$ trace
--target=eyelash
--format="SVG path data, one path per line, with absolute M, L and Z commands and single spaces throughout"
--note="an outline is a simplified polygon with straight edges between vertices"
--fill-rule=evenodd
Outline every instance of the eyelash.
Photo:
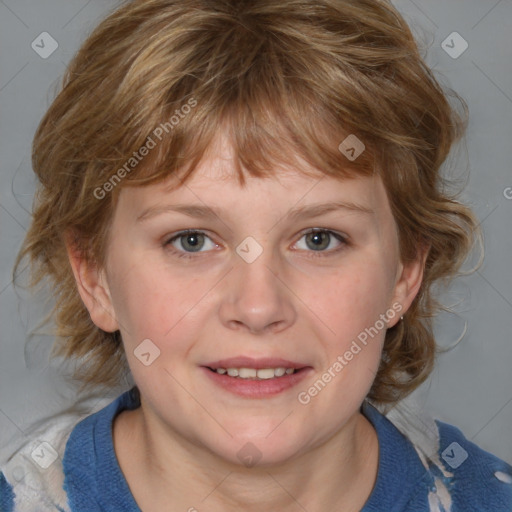
M 324 257 L 339 253 L 342 250 L 346 248 L 349 244 L 346 237 L 338 233 L 328 229 L 318 228 L 314 228 L 301 233 L 299 240 L 308 234 L 317 233 L 327 233 L 341 243 L 341 245 L 335 249 L 332 249 L 328 251 L 315 251 L 311 250 L 306 252 L 312 253 L 307 257 Z M 204 232 L 200 230 L 191 230 L 182 231 L 174 235 L 163 244 L 165 248 L 167 248 L 179 258 L 192 259 L 199 257 L 202 253 L 207 251 L 187 252 L 176 249 L 172 246 L 172 242 L 188 235 L 193 234 L 199 234 L 203 235 L 211 240 L 211 238 Z

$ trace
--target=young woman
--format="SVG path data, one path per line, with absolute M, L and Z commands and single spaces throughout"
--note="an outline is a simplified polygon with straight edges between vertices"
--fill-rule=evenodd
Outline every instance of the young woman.
M 472 213 L 442 188 L 440 168 L 463 125 L 421 57 L 407 25 L 388 1 L 300 0 L 238 2 L 226 0 L 136 0 L 124 4 L 99 25 L 70 63 L 63 88 L 42 121 L 34 140 L 33 165 L 40 182 L 32 225 L 19 258 L 30 257 L 35 283 L 50 278 L 55 290 L 56 354 L 81 361 L 76 376 L 86 387 L 118 385 L 128 371 L 136 385 L 98 413 L 48 426 L 1 467 L 1 510 L 132 511 L 395 511 L 512 510 L 512 467 L 468 441 L 459 430 L 442 422 L 392 421 L 378 411 L 396 405 L 431 373 L 436 348 L 430 321 L 438 309 L 431 286 L 454 276 L 470 250 L 477 226 Z

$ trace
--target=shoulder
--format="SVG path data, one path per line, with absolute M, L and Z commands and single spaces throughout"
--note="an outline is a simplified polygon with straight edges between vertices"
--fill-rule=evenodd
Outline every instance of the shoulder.
M 440 421 L 435 421 L 438 427 L 440 438 L 438 457 L 444 468 L 444 474 L 436 470 L 440 465 L 436 465 L 431 469 L 436 472 L 436 478 L 443 483 L 449 492 L 452 500 L 454 510 L 508 511 L 512 511 L 512 468 L 509 464 L 481 448 L 466 438 L 458 428 Z
M 119 466 L 113 443 L 113 420 L 121 411 L 137 408 L 140 404 L 138 390 L 133 388 L 118 397 L 108 405 L 95 413 L 88 416 L 78 423 L 69 436 L 63 463 L 65 477 L 64 488 L 67 492 L 69 504 L 72 510 L 102 511 L 107 507 L 114 510 L 122 506 L 124 511 L 138 511 L 139 509 L 133 498 L 129 487 Z
M 386 418 L 398 429 L 414 448 L 418 457 L 426 471 L 426 481 L 428 481 L 428 503 L 431 511 L 451 512 L 475 511 L 482 512 L 512 512 L 512 467 L 506 462 L 481 448 L 470 440 L 456 427 L 432 418 L 411 404 L 399 404 L 386 414 Z
M 0 512 L 38 512 L 54 511 L 69 512 L 67 495 L 63 487 L 64 480 L 63 461 L 67 443 L 71 433 L 77 424 L 94 411 L 104 406 L 105 400 L 95 396 L 81 401 L 66 411 L 45 419 L 9 442 L 10 453 L 0 461 Z

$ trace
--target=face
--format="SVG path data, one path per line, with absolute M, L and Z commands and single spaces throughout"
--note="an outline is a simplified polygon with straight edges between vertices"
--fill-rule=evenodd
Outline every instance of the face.
M 371 386 L 378 367 L 386 328 L 393 326 L 409 306 L 420 284 L 421 265 L 404 267 L 400 262 L 396 227 L 383 184 L 378 176 L 340 180 L 319 174 L 317 179 L 290 168 L 275 168 L 275 178 L 248 178 L 244 188 L 235 180 L 229 145 L 218 143 L 187 184 L 171 190 L 174 180 L 147 187 L 122 188 L 113 221 L 106 266 L 98 285 L 105 293 L 97 296 L 111 313 L 110 319 L 89 307 L 94 321 L 107 330 L 120 328 L 132 374 L 141 392 L 143 413 L 163 431 L 238 465 L 245 450 L 255 450 L 263 463 L 274 464 L 308 452 L 336 434 L 355 417 Z M 242 448 L 249 441 L 255 448 Z

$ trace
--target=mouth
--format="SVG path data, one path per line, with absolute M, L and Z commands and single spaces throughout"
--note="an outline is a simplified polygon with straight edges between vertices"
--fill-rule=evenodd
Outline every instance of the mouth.
M 248 398 L 262 398 L 276 395 L 292 388 L 305 378 L 307 374 L 313 371 L 313 367 L 297 362 L 275 358 L 255 359 L 243 357 L 239 357 L 209 363 L 201 367 L 215 384 L 221 388 L 231 393 Z
M 230 377 L 249 380 L 265 380 L 275 378 L 280 378 L 284 376 L 293 374 L 300 370 L 293 368 L 278 367 L 274 368 L 262 368 L 260 369 L 243 367 L 239 368 L 221 368 L 223 367 L 215 368 L 207 367 L 208 369 L 221 375 L 227 375 Z

